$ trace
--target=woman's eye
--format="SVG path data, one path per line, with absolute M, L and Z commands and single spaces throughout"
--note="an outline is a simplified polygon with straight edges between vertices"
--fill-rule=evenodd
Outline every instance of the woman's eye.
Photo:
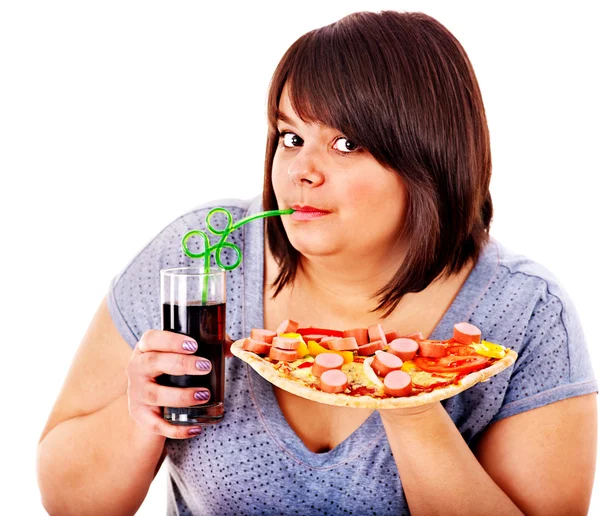
M 348 139 L 344 137 L 339 137 L 334 143 L 334 148 L 340 152 L 349 153 L 355 151 L 360 147 L 358 145 Z
M 300 146 L 303 144 L 303 140 L 299 136 L 294 133 L 289 132 L 281 133 L 280 137 L 282 141 L 284 147 L 291 148 Z

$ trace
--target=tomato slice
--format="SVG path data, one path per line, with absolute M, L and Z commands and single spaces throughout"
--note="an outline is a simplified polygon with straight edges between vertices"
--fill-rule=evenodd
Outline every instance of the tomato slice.
M 341 331 L 329 329 L 315 328 L 310 327 L 308 328 L 301 328 L 297 329 L 295 333 L 297 333 L 303 336 L 308 335 L 319 335 L 337 337 L 343 337 L 343 332 Z
M 454 345 L 448 347 L 446 351 L 447 351 L 447 355 L 470 356 L 475 356 L 476 354 L 474 349 L 468 345 L 462 345 L 458 344 Z
M 413 358 L 413 363 L 422 370 L 427 372 L 448 373 L 466 373 L 478 370 L 484 368 L 490 360 L 488 357 L 472 355 L 468 356 L 450 355 L 437 359 L 418 357 Z

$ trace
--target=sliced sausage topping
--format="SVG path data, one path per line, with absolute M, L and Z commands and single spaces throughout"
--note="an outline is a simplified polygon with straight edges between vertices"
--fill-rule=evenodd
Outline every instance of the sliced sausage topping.
M 264 342 L 270 344 L 272 343 L 274 337 L 277 335 L 276 332 L 264 329 L 253 328 L 251 332 L 250 338 L 255 340 Z
M 385 333 L 381 324 L 375 324 L 377 325 L 372 325 L 368 327 L 369 342 L 373 342 L 377 340 L 381 340 L 386 346 L 387 342 L 386 338 Z
M 407 338 L 412 339 L 418 342 L 424 340 L 424 336 L 423 336 L 422 332 L 416 332 L 405 336 L 404 338 Z
M 386 336 L 387 343 L 389 343 L 394 340 L 400 337 L 400 336 L 397 331 L 391 331 L 393 332 L 385 333 L 385 338 Z
M 463 344 L 480 343 L 481 337 L 481 331 L 475 326 L 469 323 L 465 322 L 454 324 L 453 338 L 457 341 Z
M 297 350 L 301 342 L 301 338 L 295 337 L 284 337 L 278 336 L 274 337 L 272 345 L 277 348 L 281 349 L 290 350 Z
M 398 357 L 388 352 L 381 352 L 376 354 L 371 365 L 372 369 L 380 376 L 384 377 L 392 371 L 395 370 L 399 370 L 403 364 L 402 360 Z
M 275 347 L 271 347 L 269 351 L 269 357 L 274 360 L 278 361 L 282 361 L 291 362 L 297 360 L 297 350 L 290 350 L 280 349 Z
M 331 369 L 322 373 L 320 380 L 320 387 L 324 392 L 333 393 L 338 393 L 342 392 L 347 388 L 348 384 L 348 378 L 345 373 L 338 369 Z
M 419 345 L 419 356 L 434 358 L 439 358 L 445 356 L 447 347 L 444 341 L 430 340 L 423 340 L 418 343 Z
M 329 347 L 329 342 L 335 340 L 336 340 L 340 337 L 338 337 L 327 336 L 322 338 L 319 344 L 323 347 L 327 349 L 331 349 Z
M 257 340 L 250 338 L 246 338 L 242 345 L 242 349 L 248 351 L 263 355 L 268 355 L 271 348 L 271 345 L 265 342 Z
M 394 370 L 385 376 L 383 383 L 384 383 L 384 390 L 388 395 L 397 397 L 409 395 L 412 391 L 412 380 L 409 374 L 400 370 Z
M 337 354 L 331 353 L 321 353 L 315 357 L 315 360 L 312 367 L 312 372 L 315 376 L 320 377 L 322 373 L 328 370 L 335 369 L 341 369 L 342 365 L 344 364 L 344 360 L 342 356 Z
M 358 347 L 358 356 L 368 356 L 374 354 L 376 351 L 384 349 L 384 345 L 382 341 L 378 340 Z
M 311 340 L 316 342 L 319 343 L 320 343 L 323 338 L 324 338 L 323 335 L 312 335 L 306 334 L 308 335 L 303 335 L 303 338 L 305 342 L 311 341 Z
M 340 338 L 328 341 L 327 342 L 329 349 L 339 351 L 344 351 L 349 350 L 351 351 L 358 350 L 358 346 L 355 337 L 347 337 L 345 338 Z
M 299 326 L 299 323 L 289 319 L 286 319 L 277 327 L 276 332 L 278 335 L 287 333 L 291 333 L 296 332 Z
M 389 347 L 388 351 L 393 354 L 397 356 L 404 361 L 411 360 L 419 349 L 419 344 L 415 340 L 406 338 L 398 338 L 389 342 Z
M 343 330 L 343 337 L 354 337 L 358 346 L 359 346 L 369 343 L 369 336 L 367 328 L 354 328 L 356 329 Z

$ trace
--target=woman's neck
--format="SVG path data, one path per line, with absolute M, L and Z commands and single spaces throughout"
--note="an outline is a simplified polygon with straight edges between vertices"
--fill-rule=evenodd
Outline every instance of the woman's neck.
M 346 314 L 350 317 L 370 312 L 375 309 L 378 303 L 375 294 L 392 280 L 401 262 L 400 258 L 393 259 L 380 257 L 353 256 L 344 258 L 327 256 L 314 259 L 303 257 L 298 268 L 296 284 L 312 299 L 318 300 L 319 304 L 342 314 Z
M 401 263 L 397 255 L 393 261 L 388 253 L 387 258 L 380 256 L 356 256 L 337 260 L 333 257 L 303 258 L 293 285 L 286 287 L 277 299 L 285 304 L 284 314 L 293 314 L 304 324 L 334 328 L 365 327 L 372 324 L 381 324 L 387 329 L 407 334 L 420 331 L 426 336 L 432 332 L 457 295 L 473 267 L 473 263 L 468 263 L 458 274 L 440 277 L 420 292 L 406 294 L 394 310 L 386 318 L 382 311 L 374 312 L 380 300 L 375 294 L 391 281 Z M 278 268 L 267 247 L 267 284 L 271 284 L 277 275 Z

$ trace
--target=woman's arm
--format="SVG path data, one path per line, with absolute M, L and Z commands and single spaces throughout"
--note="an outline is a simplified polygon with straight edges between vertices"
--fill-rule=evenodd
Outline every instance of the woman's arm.
M 479 443 L 476 456 L 472 453 L 451 419 L 439 402 L 417 409 L 380 411 L 411 513 L 415 515 L 454 514 L 537 514 L 586 514 L 590 499 L 594 473 L 596 445 L 596 399 L 593 394 L 558 402 L 499 421 L 490 427 Z
M 526 514 L 587 515 L 592 492 L 597 452 L 597 394 L 589 394 L 563 400 L 498 421 L 487 430 L 478 444 L 476 452 L 479 461 L 493 479 Z
M 76 355 L 64 385 L 51 413 L 38 445 L 38 481 L 44 506 L 50 514 L 122 515 L 135 513 L 144 499 L 163 458 L 165 437 L 145 432 L 130 416 L 128 408 L 126 368 L 133 351 L 116 330 L 105 302 L 103 302 L 93 320 Z

